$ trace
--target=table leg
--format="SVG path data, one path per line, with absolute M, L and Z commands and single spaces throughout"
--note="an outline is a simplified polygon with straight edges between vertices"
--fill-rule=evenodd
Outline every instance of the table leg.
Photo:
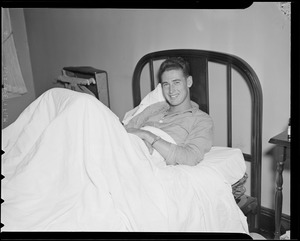
M 282 201 L 283 197 L 282 193 L 283 177 L 282 175 L 284 167 L 284 163 L 286 158 L 286 147 L 284 147 L 283 152 L 283 156 L 282 161 L 278 161 L 277 164 L 276 183 L 275 203 L 275 228 L 274 239 L 279 240 L 280 238 L 281 217 L 282 215 Z

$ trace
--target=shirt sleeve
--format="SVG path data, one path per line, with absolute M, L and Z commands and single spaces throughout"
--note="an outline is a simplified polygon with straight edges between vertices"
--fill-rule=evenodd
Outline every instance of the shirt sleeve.
M 199 118 L 193 125 L 189 134 L 184 144 L 180 145 L 172 144 L 166 159 L 166 164 L 173 165 L 180 164 L 193 166 L 198 164 L 203 159 L 205 154 L 211 149 L 213 141 L 213 120 L 208 116 L 204 118 Z

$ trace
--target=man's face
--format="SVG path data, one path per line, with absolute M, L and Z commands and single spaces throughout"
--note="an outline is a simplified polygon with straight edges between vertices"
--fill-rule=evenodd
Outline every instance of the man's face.
M 176 69 L 172 70 L 166 71 L 162 74 L 161 79 L 161 83 L 164 96 L 169 104 L 174 107 L 183 108 L 184 108 L 189 105 L 190 101 L 189 92 L 189 88 L 192 84 L 192 78 L 190 75 L 187 79 L 184 75 L 181 69 Z

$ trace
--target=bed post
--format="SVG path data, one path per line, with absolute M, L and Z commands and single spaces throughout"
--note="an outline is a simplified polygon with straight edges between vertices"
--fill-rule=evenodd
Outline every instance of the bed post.
M 240 73 L 243 75 L 247 82 L 250 90 L 252 100 L 251 123 L 251 156 L 252 158 L 248 161 L 251 161 L 251 196 L 256 197 L 257 199 L 257 208 L 255 218 L 250 220 L 250 227 L 256 231 L 259 229 L 260 220 L 261 204 L 261 168 L 262 146 L 262 118 L 263 102 L 263 98 L 261 86 L 258 78 L 256 74 L 249 64 L 240 58 L 233 55 L 234 59 L 234 63 L 237 68 L 241 70 Z

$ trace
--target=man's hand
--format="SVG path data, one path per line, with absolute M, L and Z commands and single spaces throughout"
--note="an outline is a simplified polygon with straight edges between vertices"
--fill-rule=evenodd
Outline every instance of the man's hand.
M 152 155 L 154 150 L 154 149 L 148 141 L 144 140 L 144 142 L 146 145 L 148 149 L 150 154 Z
M 130 128 L 126 129 L 128 133 L 134 134 L 138 136 L 143 140 L 146 145 L 148 149 L 150 154 L 152 155 L 153 154 L 153 150 L 154 150 L 149 141 L 149 140 L 154 139 L 153 134 L 150 132 L 145 130 L 134 128 Z

